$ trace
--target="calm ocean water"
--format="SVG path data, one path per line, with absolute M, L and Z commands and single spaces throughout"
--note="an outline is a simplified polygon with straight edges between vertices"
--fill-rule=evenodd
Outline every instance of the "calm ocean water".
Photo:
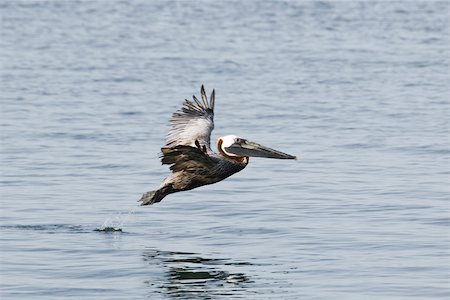
M 201 1 L 7 1 L 0 3 L 1 31 L 1 126 L 0 299 L 351 299 L 442 299 L 450 297 L 449 230 L 449 2 L 426 1 L 390 2 Z M 193 94 L 198 94 L 201 83 L 209 91 L 216 88 L 216 126 L 212 139 L 228 134 L 236 134 L 300 157 L 297 162 L 253 158 L 246 169 L 223 182 L 188 192 L 171 195 L 155 206 L 139 207 L 137 201 L 143 192 L 156 188 L 168 171 L 158 160 L 171 113 Z M 120 232 L 98 232 L 102 226 L 122 228 Z

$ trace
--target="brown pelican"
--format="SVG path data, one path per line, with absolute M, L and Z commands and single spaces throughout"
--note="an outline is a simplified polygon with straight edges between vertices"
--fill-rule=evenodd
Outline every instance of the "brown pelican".
M 214 126 L 213 119 L 214 115 L 215 93 L 213 89 L 209 102 L 202 84 L 201 89 L 201 102 L 193 95 L 193 102 L 186 99 L 183 107 L 172 115 L 170 122 L 171 127 L 166 137 L 165 146 L 161 148 L 162 154 L 161 158 L 162 164 L 170 165 L 171 174 L 163 181 L 157 190 L 146 192 L 139 201 L 144 205 L 148 205 L 159 202 L 166 196 L 172 193 L 189 190 L 202 186 L 218 182 L 240 171 L 246 167 L 249 161 L 249 157 L 260 157 L 282 159 L 296 159 L 296 157 L 261 145 L 233 135 L 229 135 L 218 138 L 217 143 L 218 154 L 212 151 L 210 145 L 210 136 Z

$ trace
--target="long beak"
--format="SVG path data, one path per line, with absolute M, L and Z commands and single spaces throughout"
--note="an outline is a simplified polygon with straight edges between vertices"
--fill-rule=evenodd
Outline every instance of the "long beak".
M 253 142 L 249 141 L 245 139 L 240 138 L 234 142 L 230 147 L 225 148 L 227 152 L 240 156 L 245 157 L 243 156 L 252 157 L 259 157 L 281 159 L 297 159 L 297 157 L 292 155 L 287 154 Z

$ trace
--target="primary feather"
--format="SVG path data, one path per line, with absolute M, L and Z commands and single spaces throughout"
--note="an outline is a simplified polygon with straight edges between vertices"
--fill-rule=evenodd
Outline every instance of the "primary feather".
M 201 144 L 206 146 L 210 151 L 210 139 L 211 133 L 214 128 L 214 103 L 215 94 L 214 89 L 208 102 L 204 88 L 202 84 L 201 91 L 202 103 L 194 96 L 192 101 L 186 99 L 182 108 L 173 114 L 170 121 L 171 127 L 166 137 L 165 146 L 167 148 L 180 145 L 191 146 L 195 146 L 196 139 Z

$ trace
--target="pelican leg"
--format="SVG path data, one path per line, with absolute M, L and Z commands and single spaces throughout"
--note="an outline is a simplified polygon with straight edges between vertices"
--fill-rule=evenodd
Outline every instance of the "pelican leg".
M 138 202 L 141 202 L 140 206 L 151 205 L 160 202 L 164 197 L 171 193 L 175 192 L 175 190 L 173 190 L 172 185 L 167 185 L 155 191 L 150 191 L 143 194 L 141 198 Z

